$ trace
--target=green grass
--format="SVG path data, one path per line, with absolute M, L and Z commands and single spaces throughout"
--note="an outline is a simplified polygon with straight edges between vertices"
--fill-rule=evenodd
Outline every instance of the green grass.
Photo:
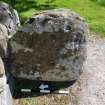
M 93 0 L 55 0 L 55 1 L 48 4 L 51 6 L 53 7 L 51 8 L 68 8 L 78 13 L 79 15 L 80 13 L 80 16 L 84 17 L 86 22 L 88 23 L 90 30 L 96 33 L 98 33 L 102 36 L 105 36 L 105 7 L 100 5 L 96 2 Z M 35 12 L 33 11 L 37 12 L 41 10 L 39 7 L 39 9 L 37 8 L 31 8 L 30 10 L 25 12 L 21 12 L 21 14 L 20 14 L 22 18 L 27 18 Z M 37 0 L 37 1 L 39 5 L 43 4 L 47 1 L 49 0 Z M 46 9 L 46 7 L 43 8 Z

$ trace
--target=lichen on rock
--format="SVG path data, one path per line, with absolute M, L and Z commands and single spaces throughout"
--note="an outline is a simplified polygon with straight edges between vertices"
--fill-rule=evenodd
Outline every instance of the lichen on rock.
M 34 15 L 27 20 L 22 28 L 11 38 L 9 43 L 11 48 L 10 58 L 11 64 L 10 62 L 11 71 L 10 71 L 15 77 L 19 77 L 38 80 L 55 81 L 69 81 L 76 80 L 80 75 L 82 71 L 83 63 L 86 57 L 86 37 L 88 33 L 87 25 L 86 25 L 81 17 L 77 14 L 67 9 L 53 9 L 55 10 L 50 10 L 39 13 Z

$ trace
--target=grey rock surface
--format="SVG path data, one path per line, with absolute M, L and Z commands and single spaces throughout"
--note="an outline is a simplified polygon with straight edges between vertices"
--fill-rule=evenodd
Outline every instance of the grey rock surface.
M 17 28 L 20 23 L 18 15 L 16 10 L 15 10 L 7 4 L 3 2 L 0 2 L 0 56 L 3 58 L 7 56 L 7 47 L 8 39 L 10 39 L 16 32 Z
M 6 101 L 6 100 L 2 100 L 2 97 L 3 97 L 3 93 L 5 89 L 4 89 L 4 82 L 6 78 L 3 77 L 5 76 L 5 67 L 4 67 L 4 63 L 1 57 L 0 57 L 0 105 L 5 105 L 5 104 L 3 104 L 4 102 L 3 101 Z M 6 83 L 6 82 L 5 82 Z M 3 102 L 3 103 L 2 102 Z
M 13 105 L 13 101 L 11 92 L 8 84 L 7 83 L 7 78 L 4 74 L 4 76 L 0 77 L 0 105 Z
M 3 93 L 4 90 L 4 86 L 3 88 L 4 84 L 3 81 L 3 77 L 5 73 L 4 63 L 3 62 L 1 56 L 0 59 L 0 95 L 2 91 Z
M 7 59 L 8 53 L 8 40 L 16 33 L 17 27 L 20 24 L 18 15 L 16 10 L 15 10 L 7 4 L 3 2 L 0 2 L 0 105 L 12 105 L 12 97 L 9 86 L 7 83 L 7 78 L 5 72 L 4 62 L 3 62 L 6 57 Z
M 8 35 L 8 31 L 6 27 L 4 26 L 6 25 L 0 24 L 0 55 L 3 59 L 7 54 L 7 47 Z
M 8 35 L 11 36 L 15 33 L 18 25 L 20 25 L 20 22 L 18 14 L 16 10 L 11 7 L 11 6 L 3 2 L 0 2 L 0 23 L 6 26 L 6 27 L 8 31 Z
M 88 30 L 86 25 L 81 17 L 77 14 L 67 9 L 55 9 L 36 14 L 34 15 L 27 20 L 22 29 L 21 29 L 11 38 L 9 43 L 11 48 L 11 54 L 10 52 L 11 60 L 11 70 L 10 72 L 16 77 L 20 77 L 25 78 L 38 80 L 55 81 L 67 81 L 76 80 L 82 72 L 83 63 L 86 57 L 86 37 L 88 33 Z
M 0 58 L 0 77 L 2 77 L 5 73 L 5 71 L 4 64 L 1 57 Z

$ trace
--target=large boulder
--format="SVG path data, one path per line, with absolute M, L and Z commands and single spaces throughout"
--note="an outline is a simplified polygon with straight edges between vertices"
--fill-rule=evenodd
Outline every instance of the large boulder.
M 78 78 L 82 72 L 83 63 L 86 57 L 86 37 L 88 33 L 87 27 L 82 18 L 77 14 L 67 9 L 53 9 L 55 10 L 50 10 L 39 13 L 36 14 L 29 18 L 24 25 L 10 40 L 9 44 L 11 49 L 10 56 L 10 68 L 11 66 L 10 72 L 16 77 L 26 78 L 34 80 L 56 81 L 70 81 L 78 79 Z

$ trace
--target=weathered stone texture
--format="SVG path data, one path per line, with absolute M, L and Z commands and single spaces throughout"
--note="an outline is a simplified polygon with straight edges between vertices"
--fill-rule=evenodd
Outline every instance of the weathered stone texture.
M 16 10 L 15 10 L 7 4 L 3 2 L 0 2 L 0 56 L 3 58 L 7 56 L 7 45 L 8 39 L 12 37 L 16 32 L 18 24 L 19 25 L 20 24 L 18 15 Z
M 0 55 L 2 58 L 6 56 L 7 51 L 7 47 L 8 33 L 7 28 L 2 24 L 0 24 Z
M 12 105 L 12 96 L 10 90 L 9 83 L 8 85 L 7 80 L 8 76 L 7 78 L 5 72 L 4 61 L 7 59 L 8 55 L 8 40 L 16 33 L 17 27 L 20 23 L 19 22 L 19 18 L 17 13 L 16 10 L 15 10 L 7 4 L 3 2 L 0 1 L 0 105 Z
M 5 71 L 4 64 L 1 57 L 0 58 L 0 79 L 5 73 Z M 1 82 L 0 81 L 0 83 L 1 83 Z
M 11 59 L 11 72 L 14 76 L 19 77 L 25 78 L 38 80 L 57 81 L 68 81 L 75 80 L 78 78 L 82 71 L 83 63 L 86 57 L 86 43 L 87 27 L 81 17 L 75 13 L 69 10 L 65 9 L 55 9 L 36 14 L 31 17 L 31 19 L 30 17 L 24 25 L 22 29 L 21 29 L 11 38 L 10 43 L 11 51 L 10 55 Z
M 19 17 L 17 11 L 14 9 L 9 5 L 3 2 L 0 2 L 0 23 L 6 26 L 6 27 L 8 31 L 8 35 L 11 36 L 15 33 L 18 25 L 20 25 Z

